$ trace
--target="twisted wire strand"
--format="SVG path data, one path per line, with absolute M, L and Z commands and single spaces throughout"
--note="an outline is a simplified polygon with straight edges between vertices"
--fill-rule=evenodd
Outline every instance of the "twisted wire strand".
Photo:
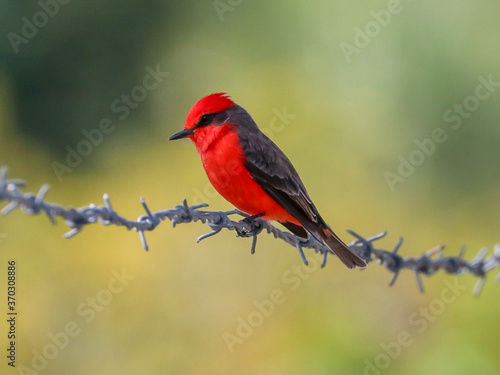
M 25 186 L 24 181 L 17 179 L 7 179 L 7 167 L 0 167 L 0 201 L 6 201 L 7 205 L 0 211 L 3 216 L 20 207 L 28 215 L 45 214 L 54 225 L 57 217 L 63 218 L 70 231 L 65 234 L 64 238 L 71 238 L 82 230 L 85 225 L 100 223 L 104 225 L 124 226 L 128 229 L 138 231 L 143 248 L 148 251 L 145 232 L 154 230 L 164 219 L 169 219 L 174 228 L 177 224 L 199 221 L 209 226 L 211 231 L 197 238 L 197 242 L 220 233 L 224 229 L 235 231 L 239 237 L 252 237 L 251 254 L 255 253 L 258 235 L 264 231 L 295 247 L 298 251 L 304 264 L 309 265 L 303 249 L 312 249 L 323 256 L 322 267 L 326 265 L 328 254 L 335 254 L 332 250 L 312 237 L 305 239 L 288 232 L 282 231 L 265 220 L 250 216 L 238 210 L 223 212 L 200 210 L 208 206 L 206 203 L 189 206 L 185 199 L 182 204 L 170 209 L 152 212 L 142 197 L 140 201 L 145 213 L 135 221 L 124 218 L 115 211 L 107 194 L 103 196 L 104 205 L 98 206 L 92 204 L 79 208 L 65 208 L 57 204 L 45 202 L 45 198 L 49 190 L 49 185 L 43 185 L 36 195 L 32 193 L 24 193 L 19 189 Z M 443 255 L 444 246 L 438 246 L 426 252 L 420 257 L 403 257 L 397 253 L 404 241 L 401 237 L 391 251 L 375 248 L 375 242 L 386 236 L 387 231 L 366 239 L 352 230 L 346 231 L 355 238 L 348 247 L 368 263 L 376 261 L 394 274 L 388 286 L 394 285 L 402 269 L 411 270 L 414 274 L 419 291 L 424 292 L 421 275 L 430 276 L 440 270 L 457 275 L 469 273 L 479 278 L 473 292 L 478 296 L 484 284 L 487 273 L 500 265 L 500 244 L 496 244 L 491 255 L 487 257 L 488 249 L 483 247 L 471 261 L 464 260 L 465 247 L 461 248 L 458 255 L 448 257 Z M 238 215 L 244 218 L 237 221 L 229 219 L 231 215 Z

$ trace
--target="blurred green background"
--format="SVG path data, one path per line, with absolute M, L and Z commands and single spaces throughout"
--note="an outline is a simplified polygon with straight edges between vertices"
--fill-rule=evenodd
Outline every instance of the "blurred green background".
M 1 0 L 0 91 L 0 164 L 9 166 L 10 177 L 26 179 L 29 192 L 48 182 L 52 187 L 47 200 L 74 207 L 101 202 L 102 193 L 109 193 L 116 210 L 130 219 L 143 214 L 138 198 L 145 197 L 153 211 L 176 206 L 185 198 L 190 202 L 206 201 L 213 210 L 231 210 L 231 206 L 212 191 L 193 145 L 188 140 L 169 143 L 167 137 L 182 128 L 187 111 L 199 98 L 213 92 L 228 92 L 290 157 L 324 217 L 344 240 L 352 241 L 344 231 L 347 227 L 367 236 L 386 230 L 390 233 L 379 245 L 390 250 L 400 235 L 406 238 L 400 254 L 414 257 L 439 244 L 447 245 L 445 255 L 456 254 L 461 245 L 468 246 L 467 258 L 499 241 L 498 214 L 500 207 L 500 92 L 499 1 L 367 1 L 206 1 L 43 1 L 29 4 Z M 196 245 L 195 238 L 208 230 L 200 224 L 180 225 L 172 230 L 166 222 L 147 236 L 151 251 L 143 252 L 137 234 L 116 227 L 90 226 L 70 241 L 62 239 L 65 225 L 52 226 L 46 217 L 29 217 L 18 210 L 0 220 L 0 277 L 6 281 L 8 258 L 18 263 L 18 319 L 17 370 L 8 367 L 2 355 L 1 373 L 90 374 L 415 374 L 498 374 L 499 288 L 491 274 L 480 298 L 471 296 L 475 279 L 467 274 L 458 279 L 442 273 L 425 280 L 426 294 L 419 295 L 411 272 L 402 273 L 396 286 L 387 288 L 391 275 L 374 263 L 365 271 L 349 271 L 332 257 L 324 270 L 312 268 L 305 270 L 295 249 L 266 235 L 260 236 L 256 254 L 250 256 L 250 239 L 238 239 L 228 231 Z M 104 118 L 112 121 L 99 142 L 85 149 L 86 132 L 95 134 Z M 70 149 L 86 154 L 69 166 L 66 159 Z M 125 286 L 117 289 L 116 272 L 131 275 Z M 6 324 L 1 324 L 0 347 L 7 348 Z M 63 332 L 69 323 L 77 332 L 65 342 Z M 156 70 L 156 80 L 145 89 L 144 78 Z M 442 143 L 424 141 L 440 130 Z M 278 303 L 261 302 L 279 294 Z M 6 284 L 2 282 L 1 296 L 6 296 Z M 244 329 L 249 319 L 256 327 Z M 59 337 L 59 349 L 50 338 Z M 427 146 L 425 155 L 418 144 Z

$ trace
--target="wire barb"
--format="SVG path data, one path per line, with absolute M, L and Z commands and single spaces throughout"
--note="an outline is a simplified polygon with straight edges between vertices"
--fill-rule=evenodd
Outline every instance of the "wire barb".
M 138 232 L 143 247 L 147 252 L 148 246 L 144 232 L 154 230 L 164 219 L 169 219 L 172 225 L 200 221 L 210 227 L 211 231 L 198 237 L 197 242 L 220 233 L 223 229 L 235 231 L 239 237 L 252 237 L 251 254 L 255 253 L 258 235 L 264 231 L 296 248 L 304 264 L 309 265 L 303 249 L 311 249 L 322 256 L 321 267 L 325 267 L 328 254 L 333 254 L 332 250 L 312 237 L 305 239 L 279 229 L 257 215 L 252 217 L 238 210 L 223 212 L 204 211 L 199 209 L 209 207 L 205 203 L 189 206 L 187 200 L 174 208 L 152 212 L 146 203 L 145 199 L 141 198 L 140 202 L 146 214 L 133 221 L 120 216 L 113 208 L 108 194 L 103 195 L 104 205 L 98 206 L 94 204 L 76 209 L 63 207 L 57 204 L 47 203 L 45 198 L 49 190 L 49 185 L 43 185 L 36 195 L 21 192 L 19 188 L 25 186 L 23 181 L 15 179 L 7 179 L 7 167 L 0 167 L 0 201 L 8 202 L 0 212 L 5 216 L 20 207 L 28 215 L 45 214 L 52 223 L 56 223 L 56 217 L 61 217 L 70 229 L 63 237 L 70 238 L 79 233 L 85 225 L 99 222 L 104 225 L 125 226 L 128 230 L 132 229 Z M 403 244 L 403 238 L 399 239 L 392 251 L 375 248 L 375 242 L 386 236 L 387 232 L 383 232 L 374 236 L 365 238 L 351 230 L 346 230 L 355 239 L 348 245 L 350 249 L 368 263 L 376 261 L 393 274 L 388 286 L 394 285 L 403 268 L 413 271 L 419 291 L 424 292 L 421 275 L 430 276 L 440 270 L 457 275 L 469 273 L 479 278 L 473 294 L 478 296 L 484 285 L 487 272 L 500 266 L 500 244 L 495 244 L 493 254 L 487 257 L 489 250 L 483 247 L 471 261 L 464 260 L 465 247 L 461 248 L 457 256 L 447 257 L 443 255 L 444 246 L 438 246 L 426 252 L 420 257 L 403 257 L 397 253 Z M 243 218 L 237 221 L 229 219 L 229 215 L 238 215 Z M 495 278 L 500 282 L 500 274 Z

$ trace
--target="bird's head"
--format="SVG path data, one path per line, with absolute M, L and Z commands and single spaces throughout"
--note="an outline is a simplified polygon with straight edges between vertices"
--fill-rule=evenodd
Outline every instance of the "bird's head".
M 214 93 L 203 98 L 194 105 L 189 112 L 186 119 L 184 129 L 171 136 L 168 140 L 174 140 L 189 137 L 195 144 L 199 148 L 202 144 L 206 144 L 212 141 L 223 129 L 223 125 L 227 125 L 230 114 L 228 110 L 236 105 L 226 93 Z

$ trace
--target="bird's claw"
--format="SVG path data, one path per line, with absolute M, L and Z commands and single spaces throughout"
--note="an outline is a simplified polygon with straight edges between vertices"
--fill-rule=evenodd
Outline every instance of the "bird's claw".
M 240 221 L 240 223 L 245 224 L 240 228 L 235 228 L 236 231 L 239 237 L 250 237 L 258 235 L 264 228 L 263 227 L 259 222 L 260 221 L 254 220 L 257 218 L 262 216 L 262 214 L 258 214 L 260 215 L 255 215 L 248 217 L 245 218 Z

